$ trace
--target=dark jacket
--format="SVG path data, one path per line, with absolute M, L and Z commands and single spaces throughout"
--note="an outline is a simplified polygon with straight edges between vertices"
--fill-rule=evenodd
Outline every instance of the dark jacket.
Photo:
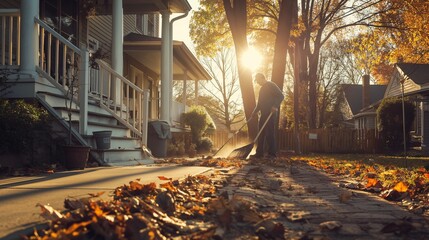
M 260 90 L 257 105 L 254 111 L 254 114 L 261 110 L 261 118 L 264 119 L 270 114 L 272 106 L 273 107 L 279 108 L 282 101 L 283 101 L 284 97 L 283 93 L 275 83 L 270 81 L 268 81 L 264 84 L 263 84 Z

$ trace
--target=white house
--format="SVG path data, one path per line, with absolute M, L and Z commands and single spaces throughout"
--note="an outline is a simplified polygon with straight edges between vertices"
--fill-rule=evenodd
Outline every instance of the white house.
M 179 124 L 179 116 L 185 109 L 184 104 L 172 100 L 172 81 L 194 82 L 211 79 L 209 75 L 183 42 L 172 40 L 172 31 L 175 22 L 187 15 L 191 8 L 187 0 L 3 0 L 0 3 L 0 70 L 12 72 L 8 77 L 12 87 L 6 98 L 36 99 L 53 115 L 59 119 L 59 125 L 66 128 L 64 103 L 71 76 L 78 74 L 79 89 L 77 98 L 73 99 L 76 106 L 73 112 L 74 139 L 81 144 L 93 146 L 92 158 L 102 164 L 109 165 L 141 164 L 146 157 L 141 147 L 148 144 L 147 128 L 150 120 L 161 120 L 167 122 L 174 132 Z M 106 150 L 96 150 L 92 132 L 101 130 L 112 130 L 111 148 Z M 95 59 L 100 50 L 106 58 Z M 173 19 L 171 14 L 181 14 Z

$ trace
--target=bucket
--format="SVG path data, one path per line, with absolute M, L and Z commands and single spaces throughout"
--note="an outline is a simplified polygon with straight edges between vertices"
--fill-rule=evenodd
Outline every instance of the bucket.
M 109 149 L 111 145 L 111 139 L 112 131 L 97 131 L 92 133 L 95 139 L 97 149 Z
M 89 157 L 90 147 L 86 146 L 64 146 L 65 159 L 64 162 L 66 169 L 71 170 L 77 170 L 77 169 L 81 170 L 85 168 L 87 162 Z

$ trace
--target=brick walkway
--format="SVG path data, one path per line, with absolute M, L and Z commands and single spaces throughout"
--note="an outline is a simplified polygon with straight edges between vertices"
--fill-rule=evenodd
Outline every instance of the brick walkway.
M 263 163 L 259 161 L 250 163 L 239 170 L 229 173 L 228 185 L 222 189 L 228 192 L 229 196 L 239 197 L 251 203 L 260 212 L 266 216 L 271 216 L 273 222 L 282 223 L 286 231 L 287 239 L 429 239 L 429 230 L 428 219 L 411 213 L 406 210 L 371 193 L 346 189 L 339 187 L 340 180 L 316 170 L 302 163 L 279 161 L 272 163 Z M 239 229 L 234 229 L 235 233 L 230 233 L 230 236 L 226 235 L 224 239 L 235 238 L 240 234 Z

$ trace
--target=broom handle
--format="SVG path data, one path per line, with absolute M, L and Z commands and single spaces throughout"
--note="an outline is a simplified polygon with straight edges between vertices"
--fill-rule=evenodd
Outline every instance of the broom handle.
M 263 130 L 271 117 L 273 113 L 274 112 L 270 112 L 269 116 L 268 116 L 263 125 L 259 131 L 253 142 L 253 143 L 257 143 L 256 142 L 260 135 Z

